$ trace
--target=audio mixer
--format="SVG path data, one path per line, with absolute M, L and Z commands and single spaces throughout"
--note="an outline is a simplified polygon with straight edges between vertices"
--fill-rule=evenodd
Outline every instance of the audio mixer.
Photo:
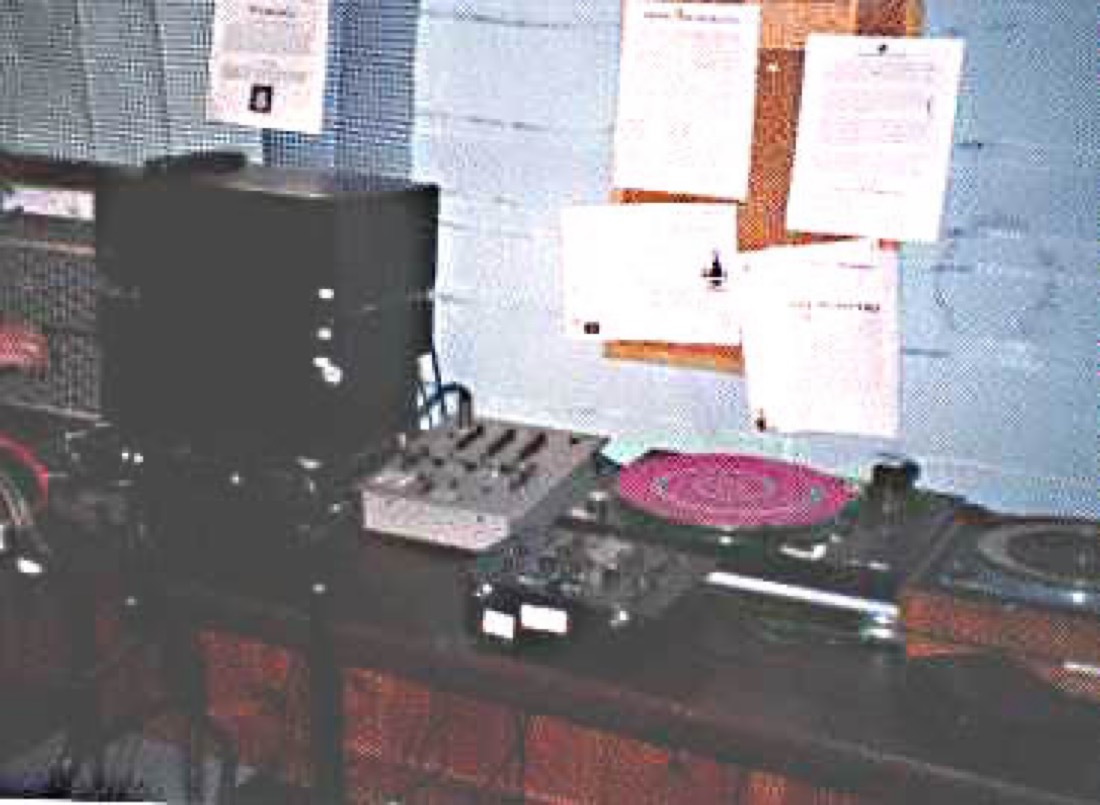
M 476 552 L 484 550 L 521 530 L 547 525 L 582 497 L 595 481 L 595 456 L 607 441 L 601 437 L 487 418 L 454 419 L 434 428 L 400 438 L 397 451 L 381 468 L 362 481 L 363 526 L 370 531 Z

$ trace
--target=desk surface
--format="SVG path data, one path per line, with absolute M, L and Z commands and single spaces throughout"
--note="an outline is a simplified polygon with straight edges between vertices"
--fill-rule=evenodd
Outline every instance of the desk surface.
M 660 622 L 612 636 L 596 635 L 517 654 L 481 645 L 465 628 L 466 602 L 463 556 L 366 534 L 346 534 L 335 541 L 331 554 L 332 623 L 341 662 L 398 673 L 436 687 L 478 696 L 746 765 L 790 774 L 823 785 L 865 793 L 892 802 L 1100 802 L 1100 728 L 1029 732 L 981 722 L 973 713 L 958 712 L 895 652 L 869 647 L 778 640 L 754 626 L 734 599 L 720 592 L 700 590 L 679 602 Z M 305 644 L 308 579 L 298 570 L 281 572 L 259 557 L 235 568 L 227 561 L 170 585 L 171 598 L 199 620 L 290 645 Z
M 328 578 L 335 645 L 341 663 L 392 672 L 437 688 L 480 697 L 727 761 L 800 777 L 817 784 L 862 793 L 887 802 L 1034 803 L 1100 802 L 1100 729 L 1094 720 L 1044 732 L 1016 728 L 956 707 L 931 681 L 937 672 L 917 673 L 899 653 L 875 648 L 778 639 L 756 628 L 736 600 L 718 591 L 700 590 L 685 597 L 658 623 L 610 637 L 595 634 L 520 654 L 482 646 L 466 629 L 467 597 L 462 571 L 468 560 L 457 554 L 356 532 L 350 527 L 322 551 L 296 557 L 255 547 L 236 560 L 223 548 L 237 542 L 228 532 L 196 567 L 176 566 L 170 578 L 156 581 L 178 613 L 188 620 L 290 646 L 308 644 L 307 598 L 314 577 Z M 13 430 L 12 418 L 5 414 L 3 430 Z M 991 684 L 992 712 L 999 695 Z

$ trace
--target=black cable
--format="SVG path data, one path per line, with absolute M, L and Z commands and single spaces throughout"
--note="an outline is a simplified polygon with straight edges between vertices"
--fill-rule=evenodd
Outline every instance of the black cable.
M 527 768 L 527 750 L 528 734 L 530 727 L 530 719 L 526 712 L 519 714 L 522 718 L 522 730 L 519 737 L 518 749 L 519 753 L 517 775 L 519 783 L 519 799 L 520 805 L 526 804 Z
M 299 754 L 299 749 L 294 740 L 301 722 L 300 712 L 291 712 L 298 709 L 300 695 L 309 696 L 304 692 L 308 687 L 308 672 L 304 658 L 292 654 L 284 683 L 286 695 L 274 705 L 275 714 L 282 727 L 275 751 L 274 761 L 287 771 L 288 777 L 293 754 Z M 309 728 L 312 737 L 312 731 L 320 726 L 310 723 Z M 307 754 L 309 748 L 302 748 Z M 279 771 L 272 770 L 277 775 Z
M 4 472 L 0 469 L 0 501 L 3 505 L 7 517 L 6 521 L 0 521 L 14 532 L 20 531 L 33 527 L 33 517 L 30 506 L 22 492 L 14 481 Z M 14 546 L 16 537 L 13 532 L 10 538 Z
M 434 379 L 436 393 L 440 393 L 445 385 L 443 380 L 438 353 L 434 345 L 430 347 L 429 353 Z M 441 406 L 444 417 L 448 415 L 445 399 L 441 399 Z
M 4 529 L 2 550 L 0 560 L 14 563 L 17 571 L 24 572 L 18 565 L 21 560 L 32 561 L 38 564 L 41 572 L 45 570 L 51 559 L 51 552 L 49 546 L 37 531 L 32 502 L 7 473 L 0 469 L 0 502 L 3 510 L 0 514 L 6 513 L 6 520 L 0 517 L 0 528 Z
M 437 405 L 441 407 L 444 417 L 448 414 L 445 404 L 445 398 L 449 395 L 453 395 L 459 398 L 460 411 L 462 406 L 472 406 L 473 395 L 467 387 L 459 383 L 451 382 L 438 387 L 429 397 L 427 403 L 418 411 L 418 416 L 424 416 Z
M 418 376 L 416 381 L 417 391 L 419 401 L 418 406 L 418 411 L 425 411 L 423 415 L 418 415 L 418 419 L 426 417 L 429 428 L 433 425 L 429 404 L 430 396 L 423 380 Z
M 526 801 L 526 745 L 529 726 L 529 718 L 526 712 L 516 709 L 513 716 L 513 740 L 510 749 L 501 760 L 490 772 L 486 777 L 477 783 L 479 789 L 492 794 L 492 788 L 498 784 L 500 778 L 509 767 L 517 766 L 514 782 L 518 783 L 518 798 L 521 803 Z M 511 801 L 513 797 L 510 792 L 506 792 L 504 796 L 505 801 Z
M 420 761 L 436 735 L 451 719 L 451 714 L 444 701 L 438 698 L 440 694 L 433 692 L 429 689 L 429 705 L 432 709 L 426 723 L 417 736 L 411 739 L 402 747 L 400 763 L 405 766 L 411 766 L 415 769 L 422 765 Z M 417 792 L 438 784 L 445 774 L 447 766 L 442 762 L 435 770 L 419 768 L 418 772 L 406 786 L 390 798 L 402 802 Z M 426 678 L 434 680 L 440 671 L 434 660 L 429 660 L 425 666 Z
M 402 762 L 418 769 L 418 773 L 408 785 L 391 798 L 403 802 L 414 794 L 439 783 L 446 775 L 446 763 L 441 762 L 436 769 L 418 768 L 428 764 L 421 761 L 439 732 L 450 720 L 450 714 L 441 707 L 439 712 L 433 712 L 417 737 L 415 750 L 410 753 L 411 747 L 407 746 L 403 752 Z

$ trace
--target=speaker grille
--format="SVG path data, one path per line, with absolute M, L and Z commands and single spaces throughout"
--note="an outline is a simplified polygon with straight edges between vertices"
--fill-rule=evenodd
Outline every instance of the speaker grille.
M 14 319 L 34 325 L 46 334 L 49 344 L 49 366 L 41 372 L 0 375 L 0 403 L 93 415 L 100 411 L 100 351 L 97 339 L 97 274 L 95 264 L 94 225 L 90 222 L 17 214 L 0 218 L 0 319 Z

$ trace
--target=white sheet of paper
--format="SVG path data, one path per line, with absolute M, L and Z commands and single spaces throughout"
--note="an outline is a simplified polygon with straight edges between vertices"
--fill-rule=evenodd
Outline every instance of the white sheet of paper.
M 788 432 L 819 432 L 846 433 L 896 437 L 899 423 L 900 348 L 897 297 L 897 251 L 879 248 L 873 241 L 860 240 L 829 244 L 777 247 L 744 256 L 745 274 L 740 288 L 745 301 L 743 327 L 745 371 L 749 408 L 755 424 L 763 420 L 769 430 Z
M 209 87 L 206 113 L 211 120 L 315 134 L 322 131 L 329 11 L 329 0 L 216 0 L 212 46 L 209 63 Z
M 4 212 L 20 210 L 23 214 L 56 217 L 88 221 L 94 220 L 94 191 L 66 190 L 15 184 L 6 198 L 0 193 L 0 207 Z
M 614 180 L 615 187 L 691 193 L 722 198 L 745 199 L 748 187 L 756 88 L 755 80 L 761 16 L 759 6 L 655 2 L 651 0 L 630 0 L 625 8 L 615 143 Z
M 568 336 L 588 340 L 654 340 L 675 343 L 732 345 L 740 342 L 739 308 L 736 289 L 737 219 L 734 204 L 626 204 L 569 207 L 562 213 L 562 241 L 566 330 Z
M 964 44 L 959 39 L 921 39 L 813 34 L 808 40 L 790 196 L 787 211 L 787 228 L 794 231 L 853 235 L 907 241 L 934 241 L 938 238 L 948 174 Z

